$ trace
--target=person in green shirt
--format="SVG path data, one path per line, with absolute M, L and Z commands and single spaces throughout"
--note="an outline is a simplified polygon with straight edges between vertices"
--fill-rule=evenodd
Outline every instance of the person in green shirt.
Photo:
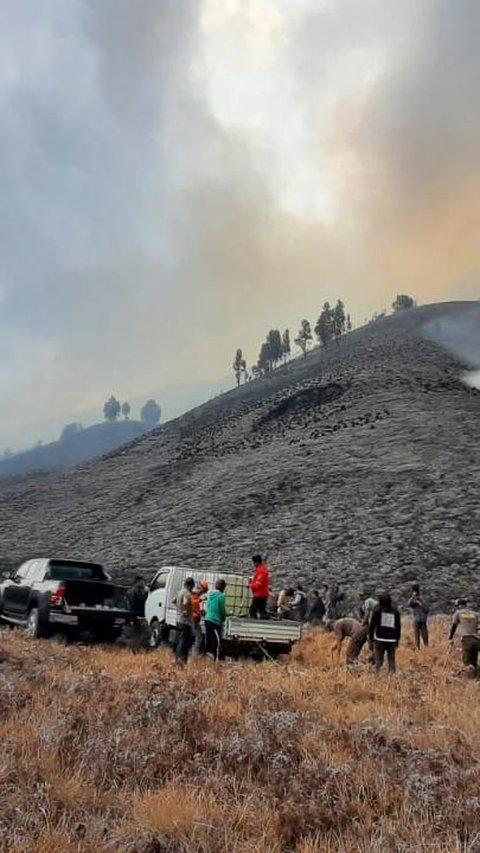
M 208 595 L 205 616 L 206 644 L 206 654 L 217 662 L 219 658 L 221 647 L 221 629 L 226 617 L 226 611 L 225 592 L 226 584 L 225 580 L 221 579 L 215 583 L 215 590 L 210 591 Z

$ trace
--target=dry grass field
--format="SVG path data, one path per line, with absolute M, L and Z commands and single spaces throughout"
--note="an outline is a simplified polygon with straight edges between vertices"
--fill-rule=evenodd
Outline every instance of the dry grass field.
M 480 717 L 479 684 L 462 678 L 458 647 L 445 667 L 446 624 L 439 620 L 433 625 L 432 649 L 416 654 L 411 645 L 407 623 L 396 677 L 375 676 L 365 665 L 352 672 L 330 661 L 330 637 L 317 630 L 305 637 L 289 661 L 268 664 L 191 661 L 183 671 L 175 667 L 168 648 L 143 655 L 112 647 L 67 646 L 58 641 L 30 641 L 19 631 L 0 632 L 0 730 L 2 747 L 0 765 L 0 840 L 1 850 L 70 853 L 125 851 L 129 853 L 265 853 L 329 851 L 383 851 L 480 851 Z

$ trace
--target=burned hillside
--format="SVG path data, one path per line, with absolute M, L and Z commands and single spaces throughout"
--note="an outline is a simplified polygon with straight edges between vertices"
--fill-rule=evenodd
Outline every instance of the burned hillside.
M 122 579 L 169 562 L 248 571 L 251 552 L 266 551 L 277 584 L 290 577 L 314 585 L 334 578 L 354 588 L 388 585 L 399 593 L 414 579 L 426 583 L 437 608 L 448 606 L 455 595 L 466 592 L 480 603 L 477 581 L 480 563 L 480 393 L 461 379 L 468 365 L 443 348 L 430 329 L 442 329 L 452 316 L 458 325 L 464 316 L 480 318 L 478 303 L 428 306 L 347 334 L 338 344 L 287 364 L 270 375 L 219 397 L 104 458 L 84 465 L 72 473 L 6 483 L 0 492 L 0 524 L 3 560 L 7 563 L 34 554 L 61 554 L 101 560 Z

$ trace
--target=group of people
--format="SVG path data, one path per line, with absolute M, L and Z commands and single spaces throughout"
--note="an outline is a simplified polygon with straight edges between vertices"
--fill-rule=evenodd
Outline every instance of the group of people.
M 364 646 L 368 643 L 369 661 L 377 671 L 381 669 L 386 658 L 390 674 L 396 672 L 396 651 L 400 641 L 402 629 L 400 612 L 389 592 L 383 592 L 376 596 L 365 592 L 359 593 L 355 617 L 342 615 L 342 610 L 345 606 L 345 595 L 338 584 L 324 585 L 321 590 L 306 591 L 301 584 L 284 587 L 277 595 L 272 590 L 269 570 L 262 555 L 253 555 L 253 573 L 249 583 L 251 598 L 249 618 L 265 619 L 272 618 L 298 620 L 321 626 L 333 634 L 332 656 L 339 658 L 343 641 L 349 639 L 346 655 L 347 665 L 357 661 Z M 210 589 L 204 580 L 196 584 L 193 578 L 186 578 L 183 589 L 175 596 L 177 639 L 175 653 L 178 663 L 185 664 L 191 651 L 198 655 L 205 654 L 216 661 L 220 658 L 222 626 L 227 616 L 225 591 L 227 585 L 224 579 L 217 579 L 214 589 Z M 457 599 L 448 641 L 452 644 L 457 630 L 461 638 L 463 661 L 470 673 L 476 675 L 480 647 L 480 615 L 469 606 L 466 599 Z M 418 584 L 413 584 L 407 605 L 412 614 L 414 647 L 418 649 L 429 644 L 428 620 L 429 608 Z M 137 577 L 129 596 L 132 618 L 139 619 L 143 616 L 148 590 L 142 577 Z
M 176 659 L 179 664 L 186 664 L 191 648 L 198 655 L 206 654 L 214 660 L 218 660 L 221 646 L 221 630 L 227 614 L 225 597 L 226 583 L 224 579 L 217 580 L 214 589 L 209 590 L 207 582 L 200 582 L 197 586 L 192 578 L 186 578 L 183 589 L 175 597 L 177 637 L 175 652 Z
M 394 673 L 396 669 L 396 650 L 400 641 L 402 628 L 400 612 L 388 592 L 383 592 L 377 598 L 363 594 L 359 595 L 359 606 L 358 619 L 347 617 L 325 622 L 325 627 L 335 635 L 331 654 L 339 656 L 343 640 L 349 638 L 346 655 L 347 664 L 352 664 L 357 660 L 364 645 L 368 642 L 370 652 L 369 661 L 377 671 L 381 669 L 386 656 L 389 672 Z M 476 677 L 478 670 L 478 659 L 480 651 L 480 615 L 471 607 L 465 597 L 456 600 L 456 609 L 453 616 L 448 639 L 451 649 L 457 629 L 461 640 L 463 662 L 470 677 Z M 421 593 L 419 585 L 414 583 L 407 605 L 412 614 L 413 640 L 415 649 L 429 645 L 428 619 L 429 607 Z

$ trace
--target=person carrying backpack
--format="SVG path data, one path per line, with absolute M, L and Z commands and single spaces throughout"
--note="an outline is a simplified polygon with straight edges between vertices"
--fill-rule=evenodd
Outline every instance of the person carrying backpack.
M 472 677 L 476 677 L 478 673 L 477 667 L 480 650 L 480 639 L 479 628 L 480 618 L 478 613 L 473 608 L 469 607 L 466 599 L 461 598 L 456 601 L 457 608 L 453 616 L 452 622 L 449 634 L 449 641 L 452 645 L 458 627 L 461 639 L 463 663 Z

